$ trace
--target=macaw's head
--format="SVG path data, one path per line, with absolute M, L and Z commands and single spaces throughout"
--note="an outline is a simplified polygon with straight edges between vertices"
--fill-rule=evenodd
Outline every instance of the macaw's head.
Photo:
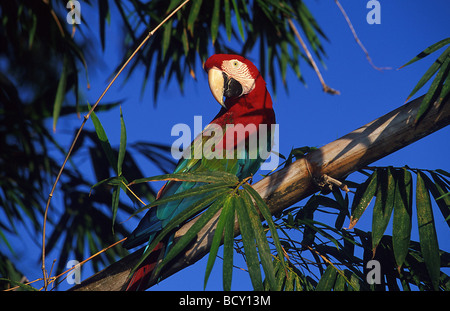
M 208 74 L 209 85 L 214 98 L 225 108 L 227 108 L 223 98 L 232 99 L 242 97 L 252 93 L 257 87 L 258 89 L 257 82 L 261 82 L 263 86 L 259 86 L 262 90 L 266 92 L 265 83 L 255 65 L 247 59 L 239 55 L 225 54 L 215 54 L 206 61 L 204 67 Z

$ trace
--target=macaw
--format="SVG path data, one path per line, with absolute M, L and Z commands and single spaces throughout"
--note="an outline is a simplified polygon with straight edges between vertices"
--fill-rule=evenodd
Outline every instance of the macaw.
M 204 68 L 208 75 L 209 86 L 213 96 L 222 107 L 220 111 L 206 128 L 192 143 L 191 147 L 200 140 L 204 143 L 209 139 L 215 138 L 216 142 L 212 148 L 216 155 L 221 152 L 225 156 L 215 158 L 204 154 L 200 157 L 188 156 L 180 159 L 174 173 L 201 171 L 213 171 L 220 170 L 234 174 L 241 180 L 256 173 L 265 158 L 251 155 L 260 145 L 249 144 L 250 137 L 262 137 L 266 134 L 267 140 L 264 145 L 270 151 L 272 144 L 272 136 L 271 129 L 275 121 L 275 116 L 270 95 L 266 87 L 266 83 L 256 67 L 251 61 L 239 55 L 223 54 L 215 54 L 205 62 Z M 196 200 L 200 200 L 202 196 L 192 196 L 181 200 L 171 202 L 150 208 L 138 225 L 124 243 L 124 247 L 129 249 L 147 242 L 147 247 L 156 235 L 179 213 L 193 204 Z M 167 243 L 160 242 L 133 275 L 128 283 L 127 290 L 144 290 L 148 287 L 148 283 L 153 270 L 161 256 L 171 246 Z M 180 181 L 168 181 L 157 194 L 157 199 L 169 196 L 198 186 L 202 183 Z M 204 132 L 212 127 L 223 129 L 222 137 L 213 137 L 210 132 L 207 136 Z M 260 125 L 266 125 L 268 133 L 260 133 Z M 237 126 L 231 132 L 229 125 Z M 232 143 L 227 143 L 227 133 Z M 237 148 L 240 144 L 245 148 Z

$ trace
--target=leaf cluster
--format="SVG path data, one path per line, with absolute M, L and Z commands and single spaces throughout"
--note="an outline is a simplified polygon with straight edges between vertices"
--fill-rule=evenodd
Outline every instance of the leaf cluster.
M 450 92 L 450 46 L 448 46 L 440 56 L 435 60 L 418 82 L 407 98 L 407 101 L 430 80 L 434 76 L 435 76 L 421 104 L 415 120 L 416 124 L 420 120 L 435 101 L 439 105 L 449 96 Z M 430 55 L 445 46 L 450 44 L 450 38 L 447 38 L 433 44 L 420 53 L 400 68 L 407 66 Z
M 275 272 L 272 262 L 272 255 L 267 238 L 265 229 L 261 223 L 261 215 L 267 222 L 279 255 L 278 260 L 284 262 L 281 245 L 268 207 L 255 190 L 243 181 L 239 181 L 235 175 L 222 171 L 212 172 L 203 172 L 167 174 L 133 181 L 131 185 L 149 181 L 166 180 L 198 182 L 206 183 L 194 189 L 187 190 L 171 196 L 159 199 L 137 211 L 137 213 L 149 208 L 172 201 L 201 195 L 201 199 L 197 200 L 189 207 L 175 217 L 152 241 L 140 259 L 135 268 L 136 269 L 162 240 L 167 239 L 173 231 L 187 221 L 198 215 L 198 219 L 184 235 L 175 240 L 162 261 L 153 272 L 153 278 L 157 278 L 166 265 L 178 256 L 182 255 L 184 250 L 204 227 L 211 221 L 216 214 L 220 213 L 213 239 L 205 273 L 204 284 L 205 288 L 216 259 L 220 245 L 224 243 L 223 254 L 223 290 L 231 290 L 233 266 L 235 227 L 235 219 L 239 225 L 249 273 L 254 288 L 260 290 L 264 288 L 261 270 L 262 265 L 270 289 L 274 290 L 278 288 L 275 282 Z
M 375 290 L 409 290 L 418 288 L 422 290 L 449 290 L 449 276 L 441 269 L 449 266 L 450 254 L 439 248 L 435 219 L 436 215 L 431 202 L 433 198 L 448 226 L 450 218 L 450 204 L 448 200 L 450 188 L 449 174 L 442 170 L 427 170 L 387 167 L 375 167 L 360 171 L 368 177 L 360 184 L 347 181 L 348 186 L 356 189 L 352 202 L 347 193 L 343 197 L 340 189 L 333 190 L 332 197 L 319 194 L 310 197 L 304 206 L 288 208 L 278 218 L 279 230 L 283 232 L 282 243 L 288 255 L 290 264 L 293 268 L 290 278 L 280 274 L 279 282 L 289 284 L 289 290 Z M 373 259 L 377 260 L 381 267 L 381 283 L 370 285 L 366 278 L 371 269 L 366 265 Z M 369 207 L 373 198 L 375 198 L 372 211 L 372 230 L 367 232 L 357 229 L 358 222 Z M 411 240 L 414 213 L 416 214 L 419 241 Z M 345 219 L 349 220 L 349 228 L 342 228 Z M 388 224 L 392 225 L 392 235 L 387 235 Z M 334 226 L 329 225 L 332 220 L 334 216 Z M 416 187 L 414 200 L 413 185 Z M 414 184 L 413 173 L 417 177 Z M 362 249 L 363 256 L 358 255 Z
M 286 71 L 290 68 L 300 80 L 304 82 L 300 67 L 301 60 L 306 58 L 288 22 L 289 18 L 296 22 L 304 32 L 307 40 L 316 56 L 321 60 L 325 54 L 321 40 L 328 40 L 303 1 L 217 0 L 212 1 L 192 0 L 163 26 L 163 30 L 155 34 L 134 63 L 130 65 L 129 76 L 137 68 L 145 68 L 145 77 L 142 87 L 143 92 L 149 80 L 153 82 L 153 92 L 155 103 L 163 81 L 168 85 L 172 80 L 176 80 L 182 91 L 188 73 L 195 79 L 198 59 L 203 64 L 210 55 L 216 53 L 232 53 L 247 56 L 256 49 L 258 53 L 260 72 L 265 78 L 269 77 L 275 92 L 277 85 L 277 76 L 280 75 L 286 88 Z M 126 47 L 124 58 L 125 60 L 153 26 L 157 24 L 170 12 L 180 4 L 182 0 L 157 0 L 144 4 L 139 1 L 132 1 L 129 5 L 114 1 L 125 23 Z M 209 50 L 209 46 L 213 46 L 213 51 Z

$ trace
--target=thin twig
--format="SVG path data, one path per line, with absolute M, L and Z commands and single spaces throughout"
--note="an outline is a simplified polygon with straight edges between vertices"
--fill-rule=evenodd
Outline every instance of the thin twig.
M 49 0 L 43 0 L 44 3 L 48 6 L 49 6 L 50 12 L 60 32 L 62 37 L 64 38 L 65 37 L 65 33 L 63 28 L 55 12 L 50 6 Z
M 323 255 L 319 252 L 308 245 L 305 246 L 311 251 L 314 252 L 319 256 L 327 263 L 333 267 L 336 271 L 336 272 L 340 274 L 349 285 L 353 287 L 352 284 L 343 271 L 342 271 L 335 266 L 327 257 Z
M 78 267 L 80 267 L 87 262 L 91 260 L 95 257 L 99 255 L 113 247 L 121 243 L 127 239 L 127 237 L 124 238 L 118 241 L 99 251 L 93 255 L 86 259 L 69 269 L 54 277 L 50 278 L 51 280 L 47 285 L 47 286 L 51 283 L 56 281 L 60 277 Z M 43 280 L 44 279 L 40 278 L 37 279 L 23 284 L 25 285 L 29 285 L 35 282 Z M 16 289 L 20 288 L 20 286 L 14 286 L 16 287 L 9 288 L 4 291 L 12 291 Z M 63 281 L 66 277 L 65 278 L 61 280 L 58 284 Z M 55 262 L 54 260 L 53 265 Z
M 307 56 L 322 85 L 324 93 L 325 92 L 334 95 L 339 95 L 340 93 L 339 91 L 332 88 L 327 85 L 324 80 L 317 65 L 316 64 L 310 52 L 301 36 L 292 20 L 288 17 L 288 22 L 291 28 L 296 36 Z
M 66 164 L 81 133 L 83 129 L 86 122 L 101 100 L 118 77 L 142 47 L 159 28 L 186 4 L 191 0 L 186 0 L 181 4 L 158 25 L 151 31 L 148 34 L 134 51 L 107 86 L 103 92 L 84 118 L 84 119 L 72 143 L 62 165 L 54 183 L 48 198 L 46 208 L 44 214 L 43 226 L 42 243 L 42 268 L 44 283 L 44 289 L 47 290 L 48 282 L 48 277 L 46 272 L 45 263 L 45 241 L 46 225 L 49 206 L 55 190 L 57 184 L 61 176 Z
M 143 200 L 138 197 L 128 186 L 129 185 L 125 184 L 125 183 L 122 179 L 122 183 L 126 188 L 140 203 L 145 206 L 146 205 L 144 201 L 143 203 Z
M 368 61 L 373 68 L 380 71 L 385 70 L 390 70 L 393 68 L 389 67 L 377 67 L 373 62 L 368 52 L 358 37 L 354 28 L 351 22 L 344 9 L 338 0 L 335 0 L 335 1 L 337 5 L 344 17 L 357 43 L 363 51 L 365 54 Z
M 76 268 L 80 267 L 87 262 L 106 251 L 115 246 L 121 243 L 127 239 L 127 237 L 124 238 L 118 241 L 99 251 L 93 255 L 84 260 L 71 268 L 63 272 L 57 276 L 53 278 L 53 281 L 55 281 L 62 276 L 67 273 Z M 61 280 L 58 284 L 68 277 L 67 276 Z
M 326 174 L 324 174 L 317 178 L 313 178 L 314 182 L 321 188 L 329 188 L 330 192 L 332 189 L 333 185 L 336 186 L 347 193 L 349 192 L 354 193 L 356 192 L 351 190 L 350 190 L 346 184 Z

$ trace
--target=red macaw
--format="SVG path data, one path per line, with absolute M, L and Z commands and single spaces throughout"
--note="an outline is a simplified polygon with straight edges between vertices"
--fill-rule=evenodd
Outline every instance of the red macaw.
M 259 156 L 259 144 L 253 144 L 249 143 L 250 138 L 267 139 L 263 145 L 270 151 L 272 144 L 272 136 L 271 129 L 275 121 L 275 115 L 273 110 L 271 97 L 266 87 L 266 83 L 256 67 L 251 61 L 239 55 L 217 54 L 210 57 L 203 66 L 208 75 L 209 86 L 214 97 L 222 107 L 217 115 L 191 145 L 192 150 L 194 144 L 200 140 L 204 143 L 212 138 L 211 133 L 203 135 L 207 129 L 221 128 L 223 136 L 219 139 L 215 136 L 216 142 L 211 150 L 217 155 L 221 150 L 224 157 L 212 157 L 205 154 L 200 157 L 188 156 L 180 160 L 174 173 L 200 171 L 214 171 L 221 170 L 234 174 L 241 180 L 256 173 L 265 158 Z M 129 249 L 146 242 L 150 244 L 153 239 L 175 216 L 201 198 L 201 196 L 193 196 L 178 201 L 174 201 L 151 208 L 125 242 L 123 246 Z M 166 253 L 170 243 L 160 242 L 130 279 L 127 290 L 145 290 L 148 286 L 148 281 L 162 250 Z M 201 183 L 178 181 L 169 181 L 159 191 L 157 198 L 167 197 L 200 185 Z M 266 125 L 267 132 L 261 134 L 260 125 Z M 233 143 L 227 144 L 228 138 Z

